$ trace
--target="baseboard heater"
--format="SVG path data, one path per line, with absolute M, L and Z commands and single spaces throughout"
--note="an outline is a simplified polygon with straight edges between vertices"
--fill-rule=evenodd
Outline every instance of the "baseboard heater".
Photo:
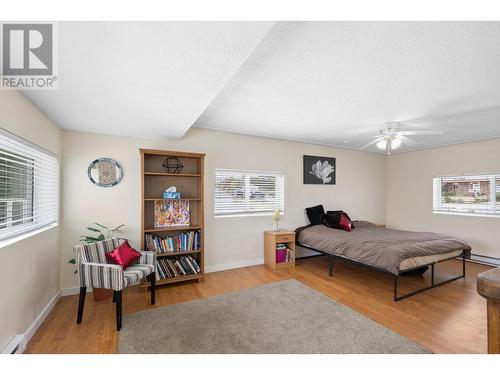
M 493 266 L 500 267 L 500 258 L 493 257 L 476 254 L 471 254 L 471 258 L 467 261 Z
M 20 354 L 24 352 L 26 344 L 25 341 L 25 335 L 23 334 L 18 334 L 20 335 L 15 335 L 10 341 L 3 349 L 0 354 Z

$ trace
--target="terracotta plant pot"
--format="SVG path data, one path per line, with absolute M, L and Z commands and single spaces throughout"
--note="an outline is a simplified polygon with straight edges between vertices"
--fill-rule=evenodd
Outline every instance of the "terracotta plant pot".
M 109 289 L 97 288 L 93 288 L 93 293 L 94 299 L 95 301 L 99 301 L 104 300 L 110 298 L 113 294 L 113 290 Z

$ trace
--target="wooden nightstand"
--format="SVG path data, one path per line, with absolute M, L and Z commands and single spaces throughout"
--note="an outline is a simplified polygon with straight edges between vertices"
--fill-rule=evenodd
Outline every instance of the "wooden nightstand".
M 291 231 L 264 231 L 264 253 L 265 265 L 275 270 L 286 268 L 295 268 L 295 232 Z M 284 262 L 276 263 L 276 250 L 277 244 L 284 244 L 290 250 L 288 262 Z

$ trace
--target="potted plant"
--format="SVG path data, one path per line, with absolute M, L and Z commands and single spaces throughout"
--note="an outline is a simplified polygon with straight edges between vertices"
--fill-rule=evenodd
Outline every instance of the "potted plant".
M 88 235 L 81 236 L 82 238 L 80 241 L 88 244 L 98 242 L 107 239 L 111 238 L 119 232 L 124 225 L 123 224 L 111 229 L 103 225 L 98 223 L 94 223 L 95 226 L 89 226 L 85 228 L 89 231 L 93 232 Z M 110 290 L 99 288 L 93 288 L 93 292 L 94 298 L 97 301 L 105 299 L 111 296 L 112 292 Z M 77 259 L 73 258 L 67 262 L 71 264 L 76 264 L 76 260 Z M 73 271 L 76 275 L 77 270 Z

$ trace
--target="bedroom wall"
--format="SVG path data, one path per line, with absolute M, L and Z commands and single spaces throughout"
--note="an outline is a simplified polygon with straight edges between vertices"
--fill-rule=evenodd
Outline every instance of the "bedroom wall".
M 54 296 L 58 293 L 60 288 L 59 226 L 6 246 L 0 247 L 0 262 L 3 266 L 0 275 L 0 348 L 3 348 L 14 335 L 26 332 L 35 319 Z M 0 91 L 0 127 L 5 129 L 60 156 L 61 131 L 37 109 L 21 94 L 16 91 Z
M 263 263 L 263 231 L 273 228 L 274 223 L 271 217 L 243 217 L 213 218 L 213 184 L 215 168 L 237 168 L 255 170 L 284 171 L 285 175 L 285 213 L 280 226 L 292 229 L 308 223 L 303 208 L 322 203 L 328 209 L 343 209 L 349 212 L 353 219 L 365 219 L 381 223 L 385 222 L 385 208 L 386 166 L 385 155 L 340 149 L 317 145 L 291 142 L 198 129 L 192 129 L 179 141 L 133 138 L 63 131 L 62 212 L 61 251 L 62 288 L 72 288 L 78 285 L 71 265 L 66 264 L 72 253 L 72 247 L 83 233 L 85 226 L 96 221 L 111 225 L 125 224 L 123 235 L 131 239 L 134 245 L 139 244 L 140 230 L 140 169 L 139 148 L 154 148 L 207 153 L 205 174 L 206 271 L 211 271 Z M 303 154 L 337 157 L 337 186 L 302 185 L 302 158 Z M 124 167 L 124 177 L 121 183 L 112 188 L 100 188 L 91 184 L 87 177 L 87 168 L 90 162 L 99 157 L 115 158 Z
M 393 228 L 422 231 L 431 231 L 460 237 L 468 241 L 473 249 L 473 253 L 500 258 L 500 244 L 498 240 L 498 233 L 500 226 L 500 218 L 492 218 L 436 214 L 432 214 L 432 177 L 437 176 L 463 174 L 500 173 L 500 138 L 482 141 L 391 155 L 387 160 L 387 225 Z

